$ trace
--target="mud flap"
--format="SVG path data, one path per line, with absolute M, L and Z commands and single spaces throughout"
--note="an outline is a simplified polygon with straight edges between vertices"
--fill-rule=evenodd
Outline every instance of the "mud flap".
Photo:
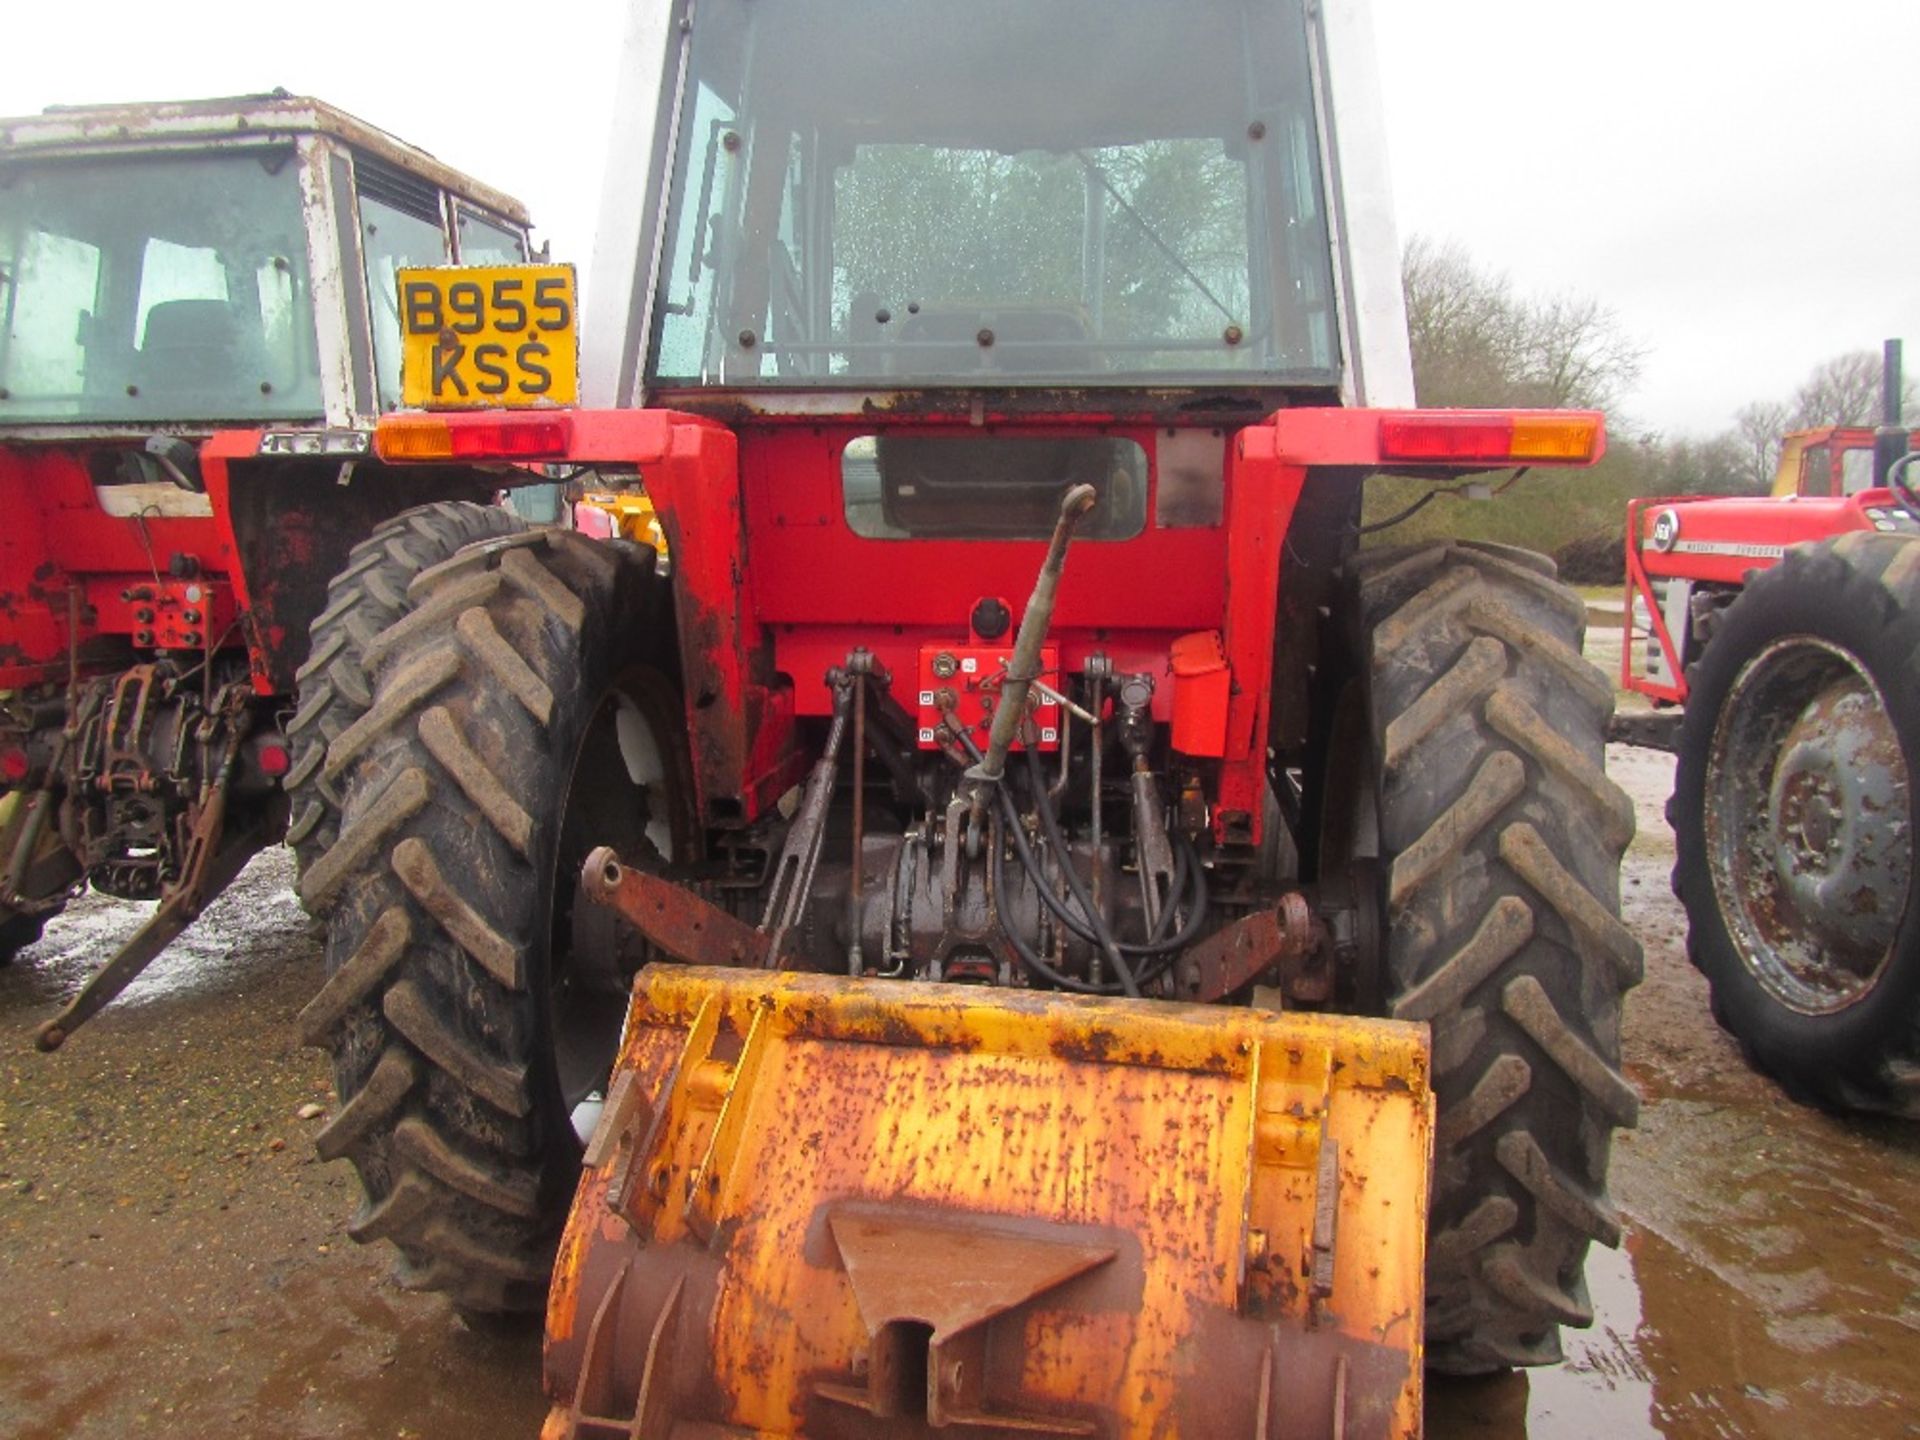
M 1231 1436 L 1262 1440 L 1372 1440 L 1420 1434 L 1424 1249 L 1433 1111 L 1425 1027 L 1382 1021 L 749 971 L 652 966 L 637 981 L 620 1060 L 559 1254 L 547 1315 L 546 1382 L 553 1405 L 542 1440 L 680 1440 L 724 1436 Z

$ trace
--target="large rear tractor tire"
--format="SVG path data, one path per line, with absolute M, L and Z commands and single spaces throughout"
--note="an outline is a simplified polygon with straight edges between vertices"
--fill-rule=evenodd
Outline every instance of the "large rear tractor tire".
M 1593 1321 L 1582 1269 L 1590 1241 L 1617 1245 L 1622 1234 L 1605 1186 L 1612 1132 L 1637 1120 L 1637 1096 L 1620 1072 L 1622 995 L 1641 978 L 1641 948 L 1619 918 L 1619 864 L 1636 826 L 1631 801 L 1604 774 L 1604 731 L 1613 707 L 1612 687 L 1581 656 L 1586 609 L 1542 557 L 1504 548 L 1446 544 L 1367 554 L 1354 563 L 1350 609 L 1360 620 L 1358 679 L 1346 703 L 1365 710 L 1365 722 L 1337 725 L 1334 770 L 1354 778 L 1329 790 L 1323 855 L 1373 857 L 1386 898 L 1384 1006 L 1395 1017 L 1432 1023 L 1438 1111 L 1428 1270 L 1427 1365 L 1440 1373 L 1476 1374 L 1560 1360 L 1560 1328 Z
M 303 902 L 328 919 L 327 982 L 301 1015 L 304 1039 L 331 1052 L 340 1108 L 316 1140 L 322 1158 L 351 1158 L 366 1198 L 349 1231 L 356 1240 L 395 1242 L 407 1284 L 445 1292 L 470 1316 L 533 1311 L 543 1303 L 552 1255 L 578 1175 L 584 1124 L 616 1051 L 632 969 L 607 947 L 574 946 L 575 926 L 593 927 L 576 887 L 589 848 L 607 843 L 638 864 L 692 858 L 697 848 L 682 706 L 674 687 L 669 593 L 646 550 L 550 530 L 471 547 L 414 583 L 413 608 L 368 648 L 372 707 L 334 739 L 321 772 L 344 796 L 339 836 L 300 881 Z
M 527 525 L 507 509 L 466 502 L 440 502 L 405 511 L 382 524 L 350 552 L 348 566 L 329 583 L 327 605 L 311 624 L 308 658 L 297 674 L 298 705 L 287 730 L 294 754 L 284 785 L 290 799 L 292 816 L 287 835 L 300 876 L 334 843 L 339 828 L 340 796 L 322 771 L 328 745 L 364 714 L 372 701 L 371 681 L 363 655 L 374 639 L 409 611 L 408 588 L 417 576 L 472 543 L 524 531 Z
M 1777 1079 L 1795 1099 L 1835 1109 L 1920 1115 L 1920 893 L 1914 885 L 1913 847 L 1920 802 L 1920 539 L 1863 532 L 1790 552 L 1779 566 L 1756 579 L 1726 613 L 1715 640 L 1692 672 L 1671 813 L 1678 847 L 1673 887 L 1689 914 L 1689 957 L 1711 983 L 1714 1015 L 1742 1044 L 1751 1062 Z

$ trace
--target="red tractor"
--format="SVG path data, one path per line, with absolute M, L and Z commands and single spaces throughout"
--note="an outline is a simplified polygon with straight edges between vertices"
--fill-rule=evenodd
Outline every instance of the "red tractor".
M 1689 913 L 1689 956 L 1711 983 L 1714 1013 L 1758 1065 L 1797 1098 L 1831 1107 L 1920 1114 L 1920 910 L 1912 886 L 1920 739 L 1920 503 L 1905 478 L 1920 437 L 1902 426 L 1899 344 L 1888 345 L 1885 422 L 1880 429 L 1831 428 L 1788 436 L 1772 497 L 1633 501 L 1627 516 L 1628 607 L 1622 683 L 1664 706 L 1685 705 L 1684 716 L 1656 717 L 1652 738 L 1680 755 L 1670 815 L 1677 835 L 1676 891 Z M 1643 651 L 1634 644 L 1639 616 L 1647 630 Z
M 526 260 L 526 217 L 519 204 L 336 109 L 281 93 L 228 100 L 66 109 L 0 123 L 0 657 L 0 964 L 12 959 L 80 889 L 161 904 L 155 915 L 40 1034 L 49 1049 L 120 989 L 260 850 L 288 832 L 305 856 L 331 842 L 337 802 L 317 776 L 321 751 L 368 703 L 367 680 L 350 653 L 401 615 L 412 576 L 470 541 L 521 527 L 508 513 L 484 505 L 500 483 L 462 467 L 389 467 L 371 449 L 374 418 L 398 402 L 400 325 L 393 279 L 397 265 Z
M 557 408 L 512 354 L 527 320 L 512 275 L 403 274 L 401 313 L 429 412 L 384 417 L 374 450 L 396 472 L 548 465 L 610 496 L 645 485 L 671 553 L 554 530 L 477 544 L 413 580 L 404 618 L 344 645 L 371 701 L 320 764 L 341 824 L 300 885 L 328 926 L 328 977 L 302 1024 L 332 1056 L 340 1103 L 318 1146 L 355 1164 L 366 1193 L 352 1233 L 398 1246 L 407 1276 L 475 1313 L 548 1306 L 549 1435 L 1417 1435 L 1422 1364 L 1465 1374 L 1557 1360 L 1561 1326 L 1590 1323 L 1584 1253 L 1621 1235 L 1605 1193 L 1610 1136 L 1637 1108 L 1619 1068 L 1621 1001 L 1642 960 L 1618 913 L 1618 868 L 1634 812 L 1602 767 L 1612 687 L 1580 657 L 1586 608 L 1536 555 L 1463 543 L 1361 552 L 1366 479 L 1592 463 L 1605 445 L 1598 415 L 1414 410 L 1364 8 L 1347 0 L 1072 0 L 1044 5 L 663 0 L 634 6 L 583 355 L 592 408 Z M 507 369 L 493 406 L 473 407 L 483 355 Z

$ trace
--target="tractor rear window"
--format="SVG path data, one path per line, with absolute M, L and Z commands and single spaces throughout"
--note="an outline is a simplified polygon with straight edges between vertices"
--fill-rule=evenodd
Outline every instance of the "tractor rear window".
M 1327 384 L 1338 376 L 1334 280 L 1303 6 L 1240 0 L 702 0 L 678 137 L 650 363 L 653 386 L 774 387 Z
M 1146 523 L 1149 469 L 1144 449 L 1132 440 L 1082 436 L 1053 438 L 964 435 L 893 435 L 857 437 L 842 452 L 842 478 L 847 522 L 856 535 L 870 539 L 1045 539 L 1052 533 L 1065 491 L 1081 483 L 1094 485 L 1100 500 L 1076 531 L 1077 539 L 1117 541 L 1138 537 Z
M 319 417 L 322 406 L 297 160 L 285 147 L 217 155 L 173 155 L 43 162 L 0 167 L 0 423 L 217 421 Z

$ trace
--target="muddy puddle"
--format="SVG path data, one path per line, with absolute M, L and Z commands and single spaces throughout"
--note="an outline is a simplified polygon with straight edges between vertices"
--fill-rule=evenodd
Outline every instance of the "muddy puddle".
M 383 1251 L 355 1247 L 343 1233 L 359 1197 L 350 1171 L 316 1163 L 302 1106 L 331 1104 L 324 1061 L 293 1042 L 293 1018 L 320 980 L 320 951 L 289 891 L 290 865 L 267 855 L 114 1007 L 53 1058 L 31 1052 L 31 1030 L 148 909 L 90 900 L 63 917 L 0 980 L 0 1436 L 45 1440 L 85 1437 L 248 1435 L 532 1440 L 543 1414 L 536 1338 L 469 1333 L 438 1299 L 400 1290 Z M 1810 1440 L 1920 1436 L 1920 1127 L 1836 1120 L 1795 1107 L 1747 1069 L 1710 1019 L 1704 986 L 1683 959 L 1681 917 L 1667 889 L 1671 842 L 1662 817 L 1672 761 L 1651 752 L 1615 749 L 1610 764 L 1638 802 L 1642 827 L 1625 875 L 1626 914 L 1647 945 L 1647 980 L 1627 1006 L 1628 1071 L 1644 1097 L 1641 1129 L 1616 1143 L 1612 1190 L 1629 1234 L 1622 1252 L 1595 1251 L 1587 1269 L 1595 1326 L 1569 1335 L 1566 1366 L 1489 1381 L 1432 1383 L 1427 1434 L 1435 1440 Z

